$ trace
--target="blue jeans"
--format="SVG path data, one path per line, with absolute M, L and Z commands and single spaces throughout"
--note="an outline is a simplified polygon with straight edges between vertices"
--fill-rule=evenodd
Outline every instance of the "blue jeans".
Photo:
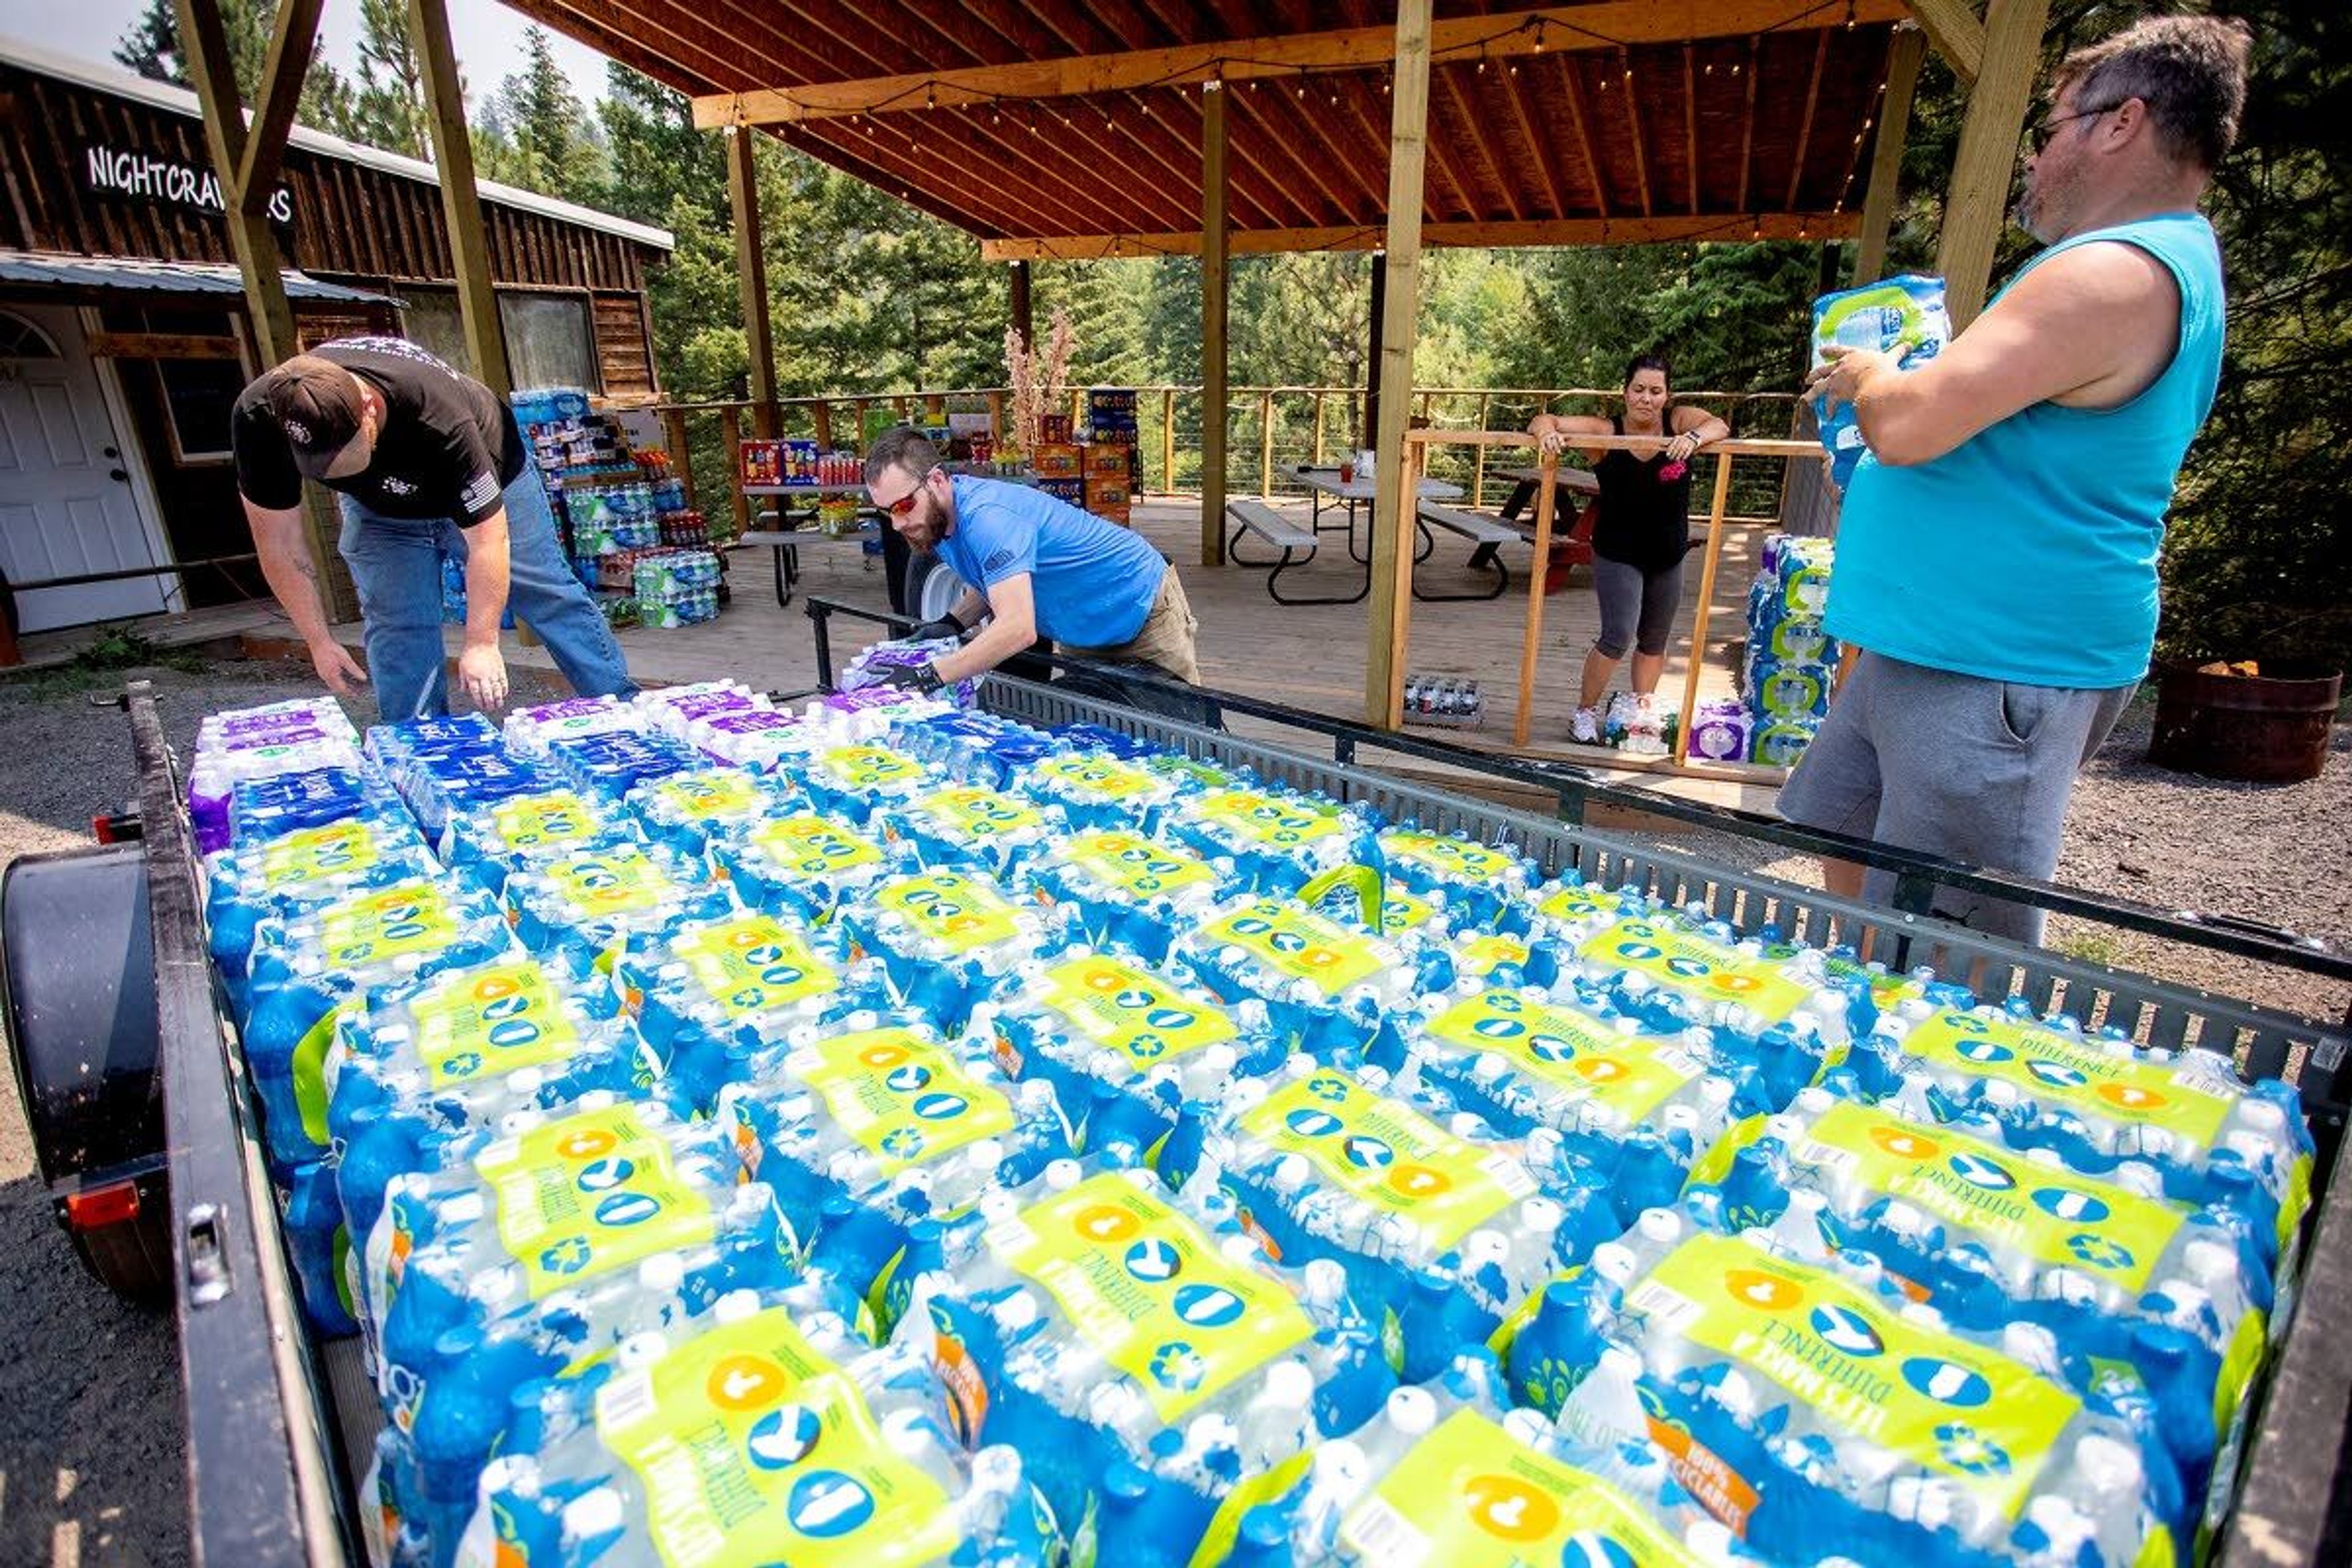
M 467 531 L 447 521 L 384 519 L 344 495 L 340 551 L 356 586 L 364 622 L 367 662 L 380 712 L 386 722 L 447 713 L 440 559 L 445 553 L 462 564 L 467 557 Z M 623 653 L 603 613 L 564 557 L 550 505 L 536 469 L 529 466 L 501 496 L 509 531 L 509 608 L 542 639 L 573 689 L 581 695 L 635 694 Z

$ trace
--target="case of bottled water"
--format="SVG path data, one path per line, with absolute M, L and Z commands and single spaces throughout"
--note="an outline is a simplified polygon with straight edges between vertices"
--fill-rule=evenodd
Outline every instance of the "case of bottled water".
M 1028 866 L 1026 880 L 1032 897 L 1061 911 L 1091 946 L 1121 950 L 1151 963 L 1165 961 L 1178 934 L 1201 923 L 1227 890 L 1207 858 L 1139 830 L 1095 826 L 1064 836 Z
M 1231 1005 L 1253 1001 L 1264 1007 L 1269 1025 L 1286 1049 L 1298 1049 L 1332 1062 L 1368 1061 L 1392 1068 L 1403 1058 L 1400 1024 L 1418 989 L 1417 964 L 1424 951 L 1415 940 L 1392 941 L 1347 927 L 1289 899 L 1248 895 L 1219 905 L 1204 923 L 1178 939 L 1173 955 L 1200 977 L 1211 992 Z
M 939 869 L 898 872 L 876 884 L 866 895 L 842 906 L 837 917 L 851 940 L 853 952 L 880 959 L 892 1001 L 921 1016 L 948 1034 L 959 1033 L 976 1005 L 1006 990 L 1024 965 L 1049 948 L 1049 921 L 1035 903 L 1015 901 L 993 879 L 981 874 Z
M 709 854 L 746 905 L 788 920 L 821 924 L 831 921 L 841 904 L 866 896 L 881 880 L 908 869 L 896 855 L 868 831 L 812 809 L 785 807 L 740 834 L 715 844 Z
M 737 837 L 783 809 L 789 798 L 769 780 L 738 767 L 702 767 L 642 783 L 626 794 L 622 805 L 647 838 L 666 843 L 688 855 L 701 855 L 718 841 Z
M 950 868 L 992 875 L 1010 886 L 1046 847 L 1066 836 L 1067 828 L 1056 808 L 985 785 L 950 784 L 908 795 L 877 812 L 874 822 L 887 840 L 903 846 L 912 861 L 926 868 Z
M 715 921 L 734 912 L 736 905 L 727 882 L 712 878 L 708 862 L 662 845 L 619 838 L 517 869 L 506 880 L 502 898 L 517 935 L 530 952 L 555 960 L 574 980 L 608 972 L 630 938 L 668 932 L 691 921 Z
M 494 895 L 502 892 L 508 877 L 518 869 L 556 862 L 574 854 L 593 853 L 606 844 L 635 838 L 635 824 L 610 805 L 566 786 L 476 805 L 449 816 L 438 842 L 443 861 L 452 870 L 470 876 Z
M 1278 787 L 1233 785 L 1208 786 L 1181 793 L 1170 805 L 1165 831 L 1212 859 L 1224 877 L 1254 890 L 1274 895 L 1292 894 L 1322 874 L 1352 863 L 1380 868 L 1379 821 L 1364 809 Z

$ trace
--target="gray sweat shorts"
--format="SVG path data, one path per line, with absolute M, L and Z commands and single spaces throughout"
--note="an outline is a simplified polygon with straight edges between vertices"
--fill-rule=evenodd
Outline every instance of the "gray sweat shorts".
M 2076 774 L 2103 743 L 2138 685 L 2105 689 L 2072 689 L 2005 682 L 1918 666 L 1864 651 L 1779 797 L 1779 812 L 1790 822 L 2046 880 L 2056 868 L 2066 810 Z M 1934 912 L 1978 931 L 2034 944 L 2042 939 L 2043 913 L 2014 903 L 1938 889 Z M 1884 904 L 1892 898 L 1893 875 L 1874 870 L 1865 883 L 1864 898 Z

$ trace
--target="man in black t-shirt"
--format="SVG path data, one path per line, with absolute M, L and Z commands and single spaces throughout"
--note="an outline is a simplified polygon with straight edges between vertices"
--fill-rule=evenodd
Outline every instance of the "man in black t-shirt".
M 307 477 L 338 492 L 344 523 L 338 545 L 359 593 L 378 708 L 388 721 L 446 712 L 446 687 L 441 619 L 441 557 L 464 563 L 467 613 L 458 669 L 460 685 L 479 709 L 503 707 L 509 689 L 498 633 L 509 604 L 543 639 L 571 684 L 583 695 L 634 692 L 621 651 L 604 616 L 565 560 L 543 487 L 509 407 L 488 389 L 404 339 L 367 337 L 337 341 L 289 360 L 250 384 L 235 405 L 231 430 L 238 486 L 267 581 L 306 643 L 319 675 L 339 695 L 371 678 L 330 635 L 300 529 L 300 482 Z

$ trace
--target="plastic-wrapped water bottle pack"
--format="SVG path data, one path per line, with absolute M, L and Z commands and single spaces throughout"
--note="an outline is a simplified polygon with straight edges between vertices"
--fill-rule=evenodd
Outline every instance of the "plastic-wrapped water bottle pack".
M 2105 1568 L 2183 1561 L 2226 1501 L 2251 1385 L 2290 1310 L 2314 1147 L 2291 1090 L 2241 1083 L 2219 1056 L 2148 1050 L 1822 951 L 1535 866 L 1514 848 L 1403 826 L 1097 726 L 1051 731 L 887 689 L 819 700 L 797 714 L 724 681 L 515 714 L 380 727 L 362 750 L 331 702 L 215 716 L 197 755 L 215 837 L 207 903 L 308 1316 L 323 1333 L 361 1331 L 385 1414 L 362 1511 L 379 1565 L 814 1561 L 1301 1564 L 1311 1562 L 1865 1563 Z

